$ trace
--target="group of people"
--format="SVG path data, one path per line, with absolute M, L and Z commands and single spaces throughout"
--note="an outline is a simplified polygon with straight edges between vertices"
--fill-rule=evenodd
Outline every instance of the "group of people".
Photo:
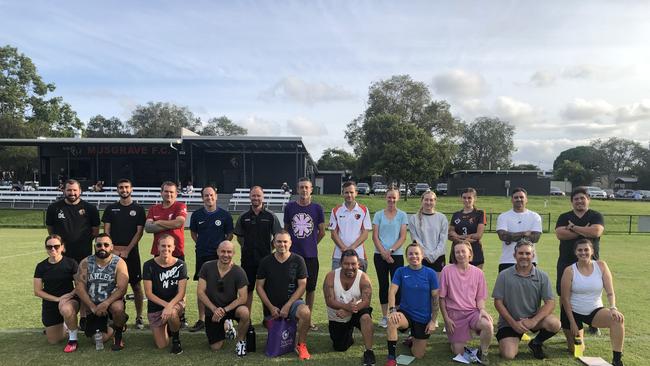
M 477 191 L 469 187 L 462 192 L 463 209 L 453 214 L 450 222 L 436 208 L 436 194 L 429 190 L 422 195 L 420 210 L 409 218 L 397 205 L 400 191 L 390 188 L 386 194 L 386 208 L 371 215 L 367 208 L 356 201 L 356 185 L 350 181 L 343 185 L 344 203 L 333 208 L 328 223 L 334 245 L 331 268 L 322 285 L 332 343 L 335 351 L 346 351 L 352 344 L 354 327 L 360 329 L 364 344 L 363 365 L 374 365 L 372 306 L 372 284 L 367 274 L 368 260 L 364 246 L 371 230 L 382 315 L 378 325 L 387 329 L 388 366 L 395 365 L 398 331 L 411 330 L 406 342 L 415 358 L 423 357 L 429 335 L 437 328 L 440 311 L 452 353 L 462 353 L 473 332 L 480 336 L 479 361 L 489 363 L 488 352 L 494 333 L 493 319 L 486 309 L 488 287 L 482 269 L 485 260 L 481 241 L 486 223 L 485 212 L 476 208 Z M 182 353 L 179 332 L 184 323 L 188 270 L 185 261 L 184 229 L 188 208 L 177 199 L 177 185 L 168 181 L 161 185 L 162 202 L 147 211 L 131 199 L 132 183 L 124 178 L 117 183 L 119 201 L 106 208 L 103 215 L 104 233 L 99 234 L 100 219 L 96 208 L 82 200 L 78 181 L 66 181 L 63 200 L 54 203 L 47 209 L 46 222 L 49 234 L 45 241 L 48 258 L 37 265 L 34 277 L 34 293 L 43 299 L 42 321 L 51 344 L 68 337 L 64 352 L 75 352 L 79 327 L 97 342 L 113 341 L 112 350 L 124 348 L 123 335 L 128 318 L 123 300 L 129 283 L 134 291 L 137 328 L 143 328 L 143 298 L 147 297 L 147 318 L 157 347 L 164 348 L 171 343 L 171 353 Z M 302 177 L 297 184 L 298 199 L 287 204 L 284 210 L 284 230 L 276 215 L 264 207 L 264 191 L 257 185 L 250 189 L 251 207 L 234 222 L 229 212 L 217 206 L 217 190 L 211 186 L 201 188 L 204 207 L 192 213 L 190 223 L 191 238 L 195 241 L 198 319 L 189 331 L 205 331 L 211 350 L 222 349 L 225 338 L 236 338 L 235 354 L 243 357 L 253 345 L 247 344 L 247 334 L 253 333 L 251 311 L 254 289 L 263 304 L 264 324 L 283 317 L 297 322 L 296 349 L 299 359 L 310 359 L 307 343 L 308 331 L 317 329 L 312 316 L 319 271 L 318 244 L 326 234 L 323 208 L 312 200 L 312 182 Z M 558 217 L 555 233 L 560 242 L 556 288 L 561 300 L 561 320 L 554 316 L 555 297 L 547 274 L 536 267 L 535 245 L 542 235 L 541 216 L 527 209 L 527 192 L 518 187 L 512 191 L 512 209 L 498 216 L 497 233 L 503 243 L 498 276 L 491 295 L 499 317 L 496 334 L 502 358 L 513 359 L 517 354 L 520 340 L 527 332 L 539 333 L 527 344 L 536 358 L 545 358 L 542 343 L 563 328 L 571 351 L 577 338 L 584 348 L 582 324 L 611 329 L 614 365 L 622 365 L 623 315 L 617 311 L 611 273 L 604 262 L 598 260 L 599 239 L 604 229 L 603 216 L 589 208 L 589 195 L 580 187 L 571 193 L 572 210 Z M 144 232 L 153 233 L 152 258 L 141 267 L 137 246 Z M 241 249 L 241 266 L 232 262 L 236 251 L 235 235 Z M 610 307 L 604 308 L 599 295 L 605 289 Z M 445 254 L 448 240 L 452 242 L 448 266 Z M 407 230 L 413 241 L 405 247 Z

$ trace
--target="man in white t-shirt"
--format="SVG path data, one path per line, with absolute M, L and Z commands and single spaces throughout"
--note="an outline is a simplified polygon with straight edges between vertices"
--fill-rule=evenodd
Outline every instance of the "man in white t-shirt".
M 356 202 L 357 190 L 354 182 L 349 181 L 343 184 L 343 188 L 344 204 L 335 206 L 331 212 L 329 229 L 331 232 L 331 237 L 335 245 L 332 261 L 332 271 L 340 267 L 341 253 L 348 249 L 352 249 L 356 251 L 359 257 L 360 265 L 360 269 L 365 272 L 367 268 L 367 261 L 364 247 L 364 243 L 368 237 L 368 233 L 371 228 L 370 214 L 366 206 Z
M 505 269 L 515 265 L 514 250 L 515 244 L 522 239 L 527 239 L 533 243 L 538 243 L 542 232 L 541 217 L 535 212 L 531 211 L 526 208 L 527 200 L 527 191 L 523 188 L 513 188 L 511 199 L 512 203 L 512 209 L 499 215 L 497 221 L 497 225 L 496 229 L 500 240 L 502 240 L 502 253 L 499 264 L 499 273 Z M 536 255 L 533 259 L 533 263 L 537 264 Z

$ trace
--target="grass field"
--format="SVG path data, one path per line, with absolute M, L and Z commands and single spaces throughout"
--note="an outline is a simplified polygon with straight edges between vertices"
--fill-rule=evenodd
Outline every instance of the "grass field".
M 185 353 L 177 357 L 170 355 L 167 350 L 155 350 L 149 330 L 136 331 L 133 327 L 125 334 L 126 349 L 118 354 L 107 351 L 98 356 L 89 340 L 82 340 L 79 351 L 70 355 L 62 353 L 63 345 L 48 345 L 43 335 L 40 320 L 40 300 L 33 295 L 32 286 L 33 273 L 36 263 L 47 256 L 41 243 L 46 231 L 41 228 L 24 229 L 2 228 L 0 232 L 0 269 L 5 285 L 0 288 L 0 296 L 3 300 L 0 306 L 0 365 L 64 365 L 81 363 L 92 365 L 123 365 L 127 363 L 145 363 L 158 365 L 201 364 L 234 365 L 299 364 L 294 354 L 272 359 L 264 357 L 262 351 L 266 337 L 260 326 L 256 326 L 258 333 L 257 351 L 243 359 L 234 357 L 234 345 L 231 341 L 218 353 L 210 353 L 204 334 L 181 333 Z M 613 271 L 619 307 L 626 317 L 626 337 L 624 359 L 627 365 L 646 365 L 645 356 L 650 350 L 650 337 L 645 332 L 648 322 L 643 314 L 650 301 L 650 293 L 646 285 L 648 273 L 646 268 L 650 258 L 647 235 L 609 235 L 604 236 L 601 242 L 601 254 Z M 319 290 L 313 316 L 320 329 L 307 337 L 313 365 L 360 365 L 363 349 L 359 333 L 355 332 L 356 343 L 348 352 L 339 353 L 332 350 L 327 328 L 325 306 Z M 496 345 L 490 350 L 492 364 L 517 365 L 579 365 L 565 350 L 564 337 L 559 335 L 547 342 L 548 360 L 542 361 L 534 360 L 523 343 L 520 356 L 515 361 L 506 362 L 499 359 Z M 416 365 L 453 365 L 446 337 L 438 331 L 429 340 L 426 358 L 412 363 Z M 540 266 L 554 281 L 558 242 L 552 234 L 544 234 L 538 246 Z M 493 232 L 485 235 L 486 261 L 485 269 L 489 290 L 494 284 L 501 244 Z M 638 215 L 649 211 L 645 203 L 594 201 L 592 207 L 602 212 Z M 558 213 L 569 209 L 568 199 L 531 197 L 529 207 L 541 213 L 550 212 L 553 221 Z M 603 336 L 586 338 L 586 355 L 597 356 L 610 360 L 611 352 L 607 330 L 603 330 Z M 328 269 L 333 246 L 328 234 L 320 245 L 321 283 Z M 480 207 L 492 212 L 501 212 L 509 208 L 508 199 L 487 197 L 479 200 Z M 0 222 L 6 222 L 8 217 L 23 223 L 29 220 L 40 220 L 38 214 L 1 210 Z M 386 355 L 385 331 L 376 327 L 375 343 L 378 365 L 382 365 Z M 192 324 L 197 318 L 195 294 L 196 283 L 189 282 L 187 317 Z M 458 198 L 440 198 L 439 209 L 445 212 L 455 211 L 460 207 Z M 140 250 L 143 259 L 147 258 L 152 236 L 145 234 Z M 374 211 L 383 207 L 383 201 L 378 198 L 361 198 Z M 415 198 L 401 203 L 400 207 L 413 213 L 419 204 Z M 194 269 L 191 239 L 186 231 L 189 268 Z M 260 302 L 256 297 L 253 318 L 258 325 L 261 318 Z M 326 210 L 341 199 L 337 197 L 326 197 L 321 201 Z M 380 314 L 377 296 L 372 299 L 376 315 Z M 133 321 L 135 313 L 133 305 L 130 301 L 127 307 Z M 371 262 L 368 274 L 374 282 L 375 272 Z M 488 308 L 495 318 L 496 312 L 490 301 Z M 400 346 L 397 352 L 409 352 Z M 368 246 L 367 253 L 373 253 Z

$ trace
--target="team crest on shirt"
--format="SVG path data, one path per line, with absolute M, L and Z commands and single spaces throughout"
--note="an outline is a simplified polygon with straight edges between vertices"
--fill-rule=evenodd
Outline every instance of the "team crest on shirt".
M 361 215 L 357 213 L 356 215 L 355 213 L 355 219 L 358 220 L 361 218 Z
M 292 217 L 292 226 L 293 232 L 296 238 L 304 238 L 308 237 L 312 234 L 314 225 L 313 221 L 311 216 L 305 213 L 298 213 Z
M 57 217 L 60 219 L 64 219 L 66 218 L 64 212 L 61 210 L 59 210 Z
M 131 210 L 129 213 L 129 215 L 133 217 L 136 216 L 136 212 L 135 210 Z
M 215 225 L 217 226 L 221 226 L 222 223 L 221 220 L 217 219 L 216 221 L 215 219 Z
M 461 220 L 457 218 L 457 219 L 454 220 L 454 224 L 456 224 L 456 225 L 460 223 Z
M 78 212 L 80 216 L 84 216 L 85 214 L 85 209 L 79 209 L 79 210 Z

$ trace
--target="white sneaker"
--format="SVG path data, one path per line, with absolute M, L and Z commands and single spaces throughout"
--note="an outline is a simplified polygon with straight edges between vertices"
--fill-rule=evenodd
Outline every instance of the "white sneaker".
M 381 317 L 383 318 L 379 321 L 378 326 L 383 328 L 387 328 L 387 325 L 388 321 L 387 317 Z
M 246 355 L 247 353 L 247 345 L 245 340 L 240 340 L 242 341 L 238 341 L 236 345 L 236 353 L 238 357 L 242 357 Z
M 237 332 L 235 328 L 231 319 L 227 319 L 224 323 L 225 333 L 226 338 L 229 339 L 235 339 L 237 336 Z

